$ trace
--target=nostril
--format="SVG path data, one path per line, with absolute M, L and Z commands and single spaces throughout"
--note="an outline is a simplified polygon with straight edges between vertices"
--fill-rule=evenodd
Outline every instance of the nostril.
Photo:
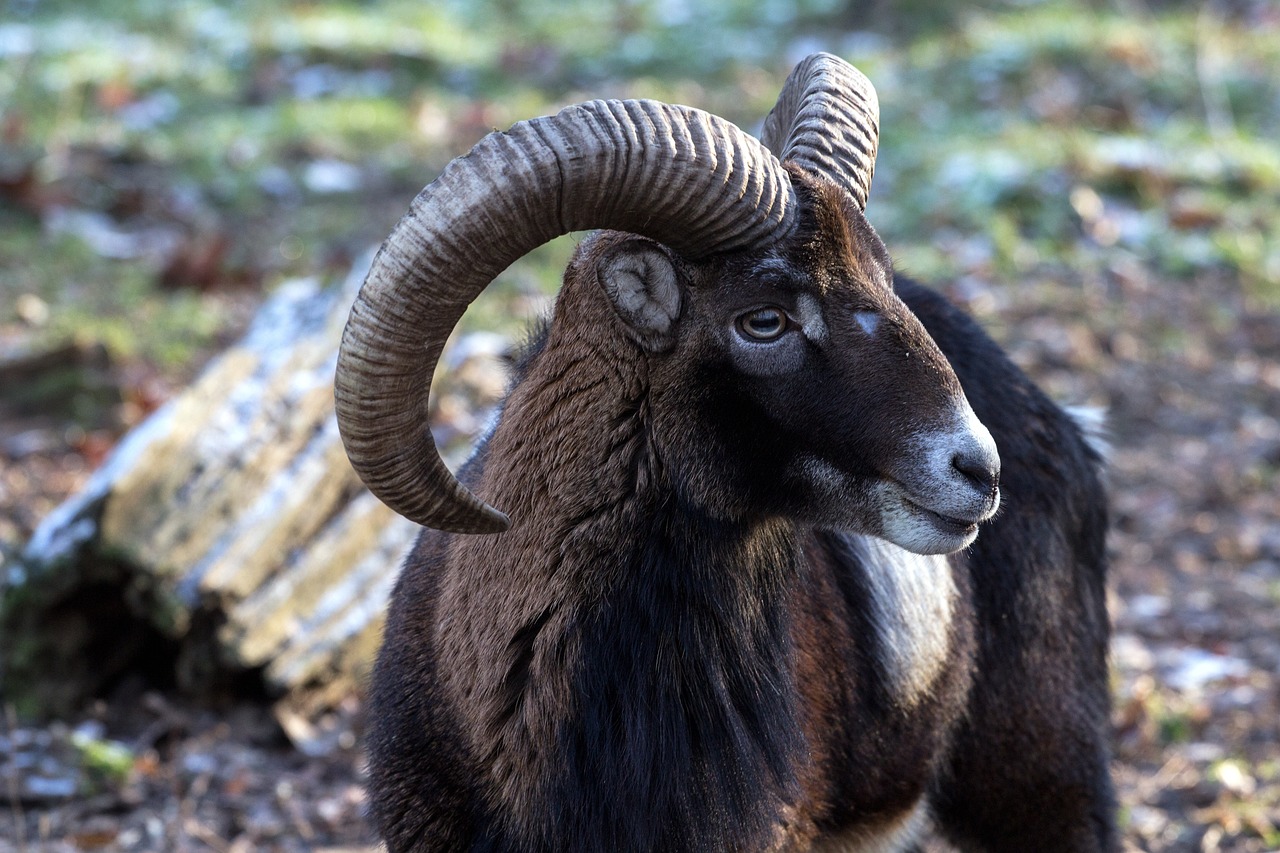
M 977 490 L 992 496 L 997 491 L 999 482 L 999 468 L 991 463 L 990 459 L 985 455 L 965 453 L 961 452 L 954 455 L 952 461 L 952 466 L 972 484 Z

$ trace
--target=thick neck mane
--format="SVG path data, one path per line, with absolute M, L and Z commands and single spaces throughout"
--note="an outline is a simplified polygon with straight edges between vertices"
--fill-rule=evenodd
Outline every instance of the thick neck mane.
M 462 623 L 441 634 L 441 669 L 458 701 L 471 709 L 466 732 L 499 794 L 495 809 L 555 849 L 654 849 L 764 846 L 798 795 L 795 755 L 803 750 L 791 664 L 789 592 L 802 562 L 795 529 L 783 522 L 737 523 L 715 520 L 681 504 L 648 437 L 645 402 L 648 391 L 643 359 L 617 350 L 632 345 L 620 339 L 562 341 L 553 330 L 513 395 L 489 444 L 489 461 L 478 490 L 516 520 L 511 530 L 498 536 L 458 538 L 451 547 L 472 552 L 452 563 L 484 569 L 443 579 L 439 614 Z

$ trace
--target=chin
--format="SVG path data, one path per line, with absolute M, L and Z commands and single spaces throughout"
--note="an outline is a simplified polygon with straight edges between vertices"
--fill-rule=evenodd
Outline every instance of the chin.
M 941 515 L 913 504 L 905 503 L 882 513 L 881 537 L 898 546 L 919 555 L 941 555 L 954 553 L 969 547 L 977 538 L 980 526 L 975 522 L 967 522 Z

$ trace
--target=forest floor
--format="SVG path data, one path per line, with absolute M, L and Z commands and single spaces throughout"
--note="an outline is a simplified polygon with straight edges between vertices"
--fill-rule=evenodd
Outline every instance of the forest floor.
M 1137 269 L 1087 288 L 1046 283 L 1009 289 L 996 299 L 995 285 L 972 277 L 946 291 L 978 313 L 999 310 L 1003 344 L 1059 398 L 1105 405 L 1113 447 L 1110 603 L 1113 621 L 1115 767 L 1128 849 L 1147 851 L 1265 851 L 1280 848 L 1280 496 L 1273 486 L 1280 459 L 1280 314 L 1251 311 L 1222 276 L 1206 275 L 1192 283 L 1162 281 Z M 28 726 L 11 717 L 0 728 L 0 745 L 9 806 L 0 821 L 0 850 L 324 850 L 366 844 L 358 728 L 344 750 L 308 757 L 291 748 L 264 702 L 200 708 L 151 689 L 141 678 L 123 684 L 76 718 L 47 726 Z M 65 423 L 46 418 L 42 427 L 0 421 L 0 443 L 11 449 L 3 471 L 6 517 L 21 520 L 34 507 L 51 507 L 81 484 L 99 451 Z M 1119 298 L 1127 305 L 1122 324 L 1098 320 L 1099 302 Z M 1193 329 L 1172 352 L 1154 353 L 1150 343 L 1177 329 Z M 13 446 L 40 436 L 39 446 L 13 454 Z
M 1085 14 L 1064 1 L 971 20 L 953 32 L 900 43 L 862 36 L 839 43 L 880 84 L 885 133 L 869 216 L 906 270 L 931 281 L 970 312 L 1056 400 L 1105 410 L 1111 443 L 1110 609 L 1113 621 L 1114 755 L 1126 851 L 1280 851 L 1280 154 L 1270 140 L 1280 137 L 1280 14 L 1246 2 L 1221 19 L 1191 11 L 1148 18 Z M 332 46 L 332 34 L 295 43 L 258 24 L 253 59 L 217 91 L 190 92 L 191 80 L 83 84 L 84 123 L 45 127 L 36 106 L 0 113 L 7 153 L 0 160 L 0 579 L 44 515 L 79 487 L 125 431 L 190 381 L 203 363 L 237 336 L 272 283 L 290 274 L 339 276 L 358 252 L 385 233 L 426 176 L 496 123 L 503 126 L 581 93 L 557 80 L 587 73 L 532 51 L 482 60 L 542 87 L 487 93 L 484 73 L 451 77 L 403 46 L 395 57 Z M 351 697 L 350 732 L 333 751 L 307 756 L 290 744 L 264 697 L 241 694 L 210 706 L 174 694 L 141 671 L 67 720 L 36 722 L 0 706 L 0 851 L 372 851 L 363 809 L 358 697 Z M 762 116 L 781 78 L 744 70 L 729 57 L 719 92 L 654 74 L 589 79 L 595 89 L 696 103 L 745 124 Z M 26 32 L 0 25 L 0 87 L 20 79 L 33 102 L 42 96 L 31 67 L 74 71 L 66 21 Z M 560 247 L 507 274 L 508 292 L 468 322 L 512 335 L 511 294 L 551 292 L 568 248 Z M 228 97 L 227 115 L 253 114 L 263 136 L 230 144 L 210 105 Z M 361 127 L 329 129 L 335 101 L 368 103 Z M 183 147 L 215 138 L 226 177 Z M 228 22 L 213 17 L 167 22 L 210 32 Z M 389 141 L 404 125 L 416 128 L 410 152 Z M 211 123 L 180 134 L 184 109 Z M 287 122 L 263 107 L 289 102 Z M 569 39 L 547 43 L 570 56 Z M 139 143 L 130 122 L 152 136 Z

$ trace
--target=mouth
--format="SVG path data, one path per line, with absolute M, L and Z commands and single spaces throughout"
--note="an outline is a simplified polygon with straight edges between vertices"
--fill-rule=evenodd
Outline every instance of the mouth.
M 941 512 L 920 503 L 905 487 L 893 480 L 885 480 L 882 486 L 880 509 L 880 529 L 877 535 L 916 554 L 947 554 L 957 552 L 972 545 L 978 536 L 980 525 L 994 516 L 999 503 L 998 493 L 984 500 L 970 501 L 970 505 L 947 506 L 948 512 Z
M 927 520 L 942 533 L 951 536 L 967 538 L 975 534 L 982 519 L 974 520 L 968 520 L 947 515 L 931 510 L 903 496 L 903 501 L 913 512 Z

